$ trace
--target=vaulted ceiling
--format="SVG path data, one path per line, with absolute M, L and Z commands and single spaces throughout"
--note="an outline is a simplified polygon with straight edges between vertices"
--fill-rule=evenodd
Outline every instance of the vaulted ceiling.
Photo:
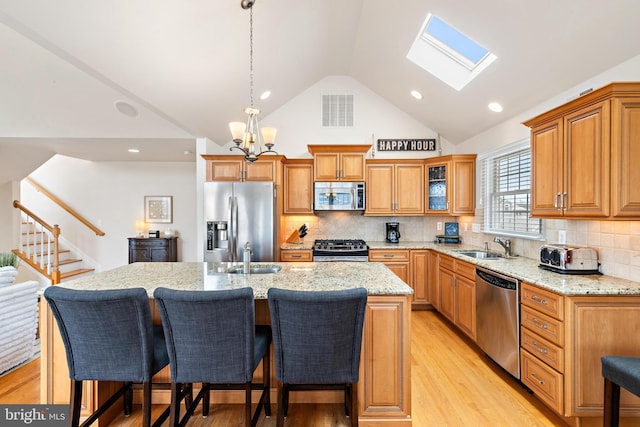
M 265 116 L 325 76 L 349 75 L 448 140 L 456 144 L 640 53 L 640 3 L 636 0 L 533 0 L 304 0 L 257 0 L 254 8 L 255 94 L 269 88 L 273 96 L 259 105 Z M 248 98 L 248 12 L 240 8 L 240 0 L 120 0 L 98 1 L 74 0 L 0 0 L 0 160 L 6 168 L 10 152 L 24 158 L 25 147 L 41 147 L 43 152 L 58 153 L 94 160 L 126 160 L 126 149 L 133 139 L 140 148 L 150 147 L 139 160 L 193 160 L 193 138 L 206 137 L 222 145 L 229 141 L 227 122 L 237 119 Z M 436 14 L 497 54 L 497 61 L 459 93 L 406 59 L 407 52 L 428 12 Z M 124 116 L 113 107 L 115 101 L 127 101 L 137 109 L 137 117 Z M 499 115 L 486 109 L 490 101 L 499 101 L 506 110 Z M 408 95 L 413 88 L 424 93 L 421 103 Z

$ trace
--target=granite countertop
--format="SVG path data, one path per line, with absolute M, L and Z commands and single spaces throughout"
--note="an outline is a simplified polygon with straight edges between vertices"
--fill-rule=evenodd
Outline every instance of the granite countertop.
M 477 259 L 463 255 L 457 252 L 464 250 L 483 250 L 479 247 L 463 244 L 439 244 L 431 242 L 401 242 L 394 244 L 383 241 L 367 242 L 371 249 L 431 249 L 459 259 L 520 280 L 563 295 L 575 296 L 586 295 L 629 295 L 640 296 L 640 282 L 627 280 L 604 275 L 578 275 L 562 274 L 540 269 L 538 265 L 538 260 L 524 257 L 503 258 L 487 260 Z
M 412 289 L 385 266 L 381 263 L 331 263 L 296 262 L 270 263 L 268 265 L 278 264 L 283 268 L 276 274 L 230 274 L 228 269 L 242 267 L 242 263 L 225 263 L 169 262 L 167 263 L 135 263 L 59 284 L 67 288 L 90 290 L 119 289 L 137 287 L 144 287 L 151 298 L 156 288 L 161 287 L 184 290 L 219 290 L 252 287 L 255 299 L 266 299 L 268 289 L 272 287 L 295 290 L 338 290 L 356 287 L 365 287 L 370 295 L 408 295 L 413 293 Z M 251 263 L 252 267 L 267 265 L 264 263 Z
M 640 282 L 633 281 L 604 275 L 579 275 L 561 274 L 538 268 L 538 260 L 524 257 L 504 258 L 487 260 L 477 259 L 463 255 L 457 252 L 464 250 L 482 250 L 482 248 L 465 244 L 441 244 L 430 242 L 417 242 L 401 241 L 396 244 L 389 243 L 385 241 L 366 241 L 371 249 L 424 250 L 434 250 L 456 258 L 520 280 L 563 295 L 573 296 L 588 295 L 617 295 L 640 296 Z M 300 245 L 285 245 L 280 248 L 284 250 L 299 249 L 312 249 L 313 242 Z

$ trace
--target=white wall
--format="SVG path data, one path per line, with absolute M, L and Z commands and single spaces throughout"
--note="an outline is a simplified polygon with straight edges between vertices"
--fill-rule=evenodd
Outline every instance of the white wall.
M 15 248 L 14 235 L 14 228 L 12 200 L 13 193 L 12 188 L 12 182 L 8 182 L 0 186 L 0 252 L 7 252 L 10 250 Z
M 189 162 L 93 162 L 56 155 L 29 176 L 106 233 L 102 238 L 97 236 L 47 199 L 38 193 L 27 183 L 22 183 L 22 202 L 37 214 L 47 212 L 45 220 L 51 224 L 60 224 L 62 237 L 85 251 L 85 255 L 100 271 L 128 264 L 128 237 L 136 237 L 136 223 L 144 221 L 144 196 L 173 196 L 173 224 L 147 224 L 145 229 L 158 229 L 162 232 L 169 228 L 177 232 L 179 261 L 196 261 L 196 226 L 195 221 L 196 193 L 196 165 Z
M 307 144 L 338 144 L 342 145 L 373 144 L 372 134 L 376 139 L 413 138 L 437 138 L 437 132 L 426 127 L 351 77 L 345 76 L 330 76 L 322 79 L 299 94 L 273 113 L 260 119 L 260 126 L 275 126 L 278 130 L 274 150 L 290 158 L 312 158 L 307 149 Z M 321 120 L 322 95 L 354 95 L 354 126 L 350 128 L 322 128 Z M 375 158 L 428 157 L 436 156 L 437 152 L 376 152 Z M 442 143 L 442 154 L 451 154 L 456 148 L 443 138 Z M 230 143 L 222 150 L 222 154 L 229 154 Z

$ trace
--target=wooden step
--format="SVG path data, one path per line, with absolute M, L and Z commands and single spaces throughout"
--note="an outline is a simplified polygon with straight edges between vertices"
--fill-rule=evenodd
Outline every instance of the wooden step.
M 88 273 L 95 271 L 95 269 L 76 269 L 78 270 L 74 270 L 66 272 L 61 272 L 60 275 L 60 280 L 62 280 L 79 275 L 85 274 Z
M 66 259 L 64 260 L 59 260 L 59 261 L 58 265 L 61 266 L 61 265 L 65 265 L 73 263 L 80 262 L 83 260 L 81 259 Z
M 46 251 L 45 253 L 41 252 L 30 253 L 31 256 L 38 257 L 45 255 L 46 255 Z M 65 253 L 70 253 L 70 250 L 68 249 L 59 249 L 58 252 L 59 255 Z

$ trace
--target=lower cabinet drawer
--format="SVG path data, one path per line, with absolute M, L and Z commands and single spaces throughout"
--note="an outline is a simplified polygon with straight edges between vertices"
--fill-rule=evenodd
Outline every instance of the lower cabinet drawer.
M 283 262 L 308 262 L 312 261 L 312 251 L 308 250 L 283 250 L 280 257 Z
M 563 415 L 563 374 L 557 372 L 547 365 L 523 349 L 521 351 L 521 379 L 522 383 L 531 389 L 539 398 L 560 415 Z
M 534 355 L 542 361 L 561 373 L 564 373 L 564 352 L 563 348 L 559 347 L 525 328 L 521 328 L 521 346 Z
M 369 261 L 374 262 L 387 262 L 391 261 L 396 262 L 409 262 L 409 250 L 369 250 Z
M 521 325 L 526 327 L 530 330 L 535 332 L 542 337 L 559 346 L 564 346 L 564 324 L 560 321 L 539 312 L 524 305 L 521 305 Z

